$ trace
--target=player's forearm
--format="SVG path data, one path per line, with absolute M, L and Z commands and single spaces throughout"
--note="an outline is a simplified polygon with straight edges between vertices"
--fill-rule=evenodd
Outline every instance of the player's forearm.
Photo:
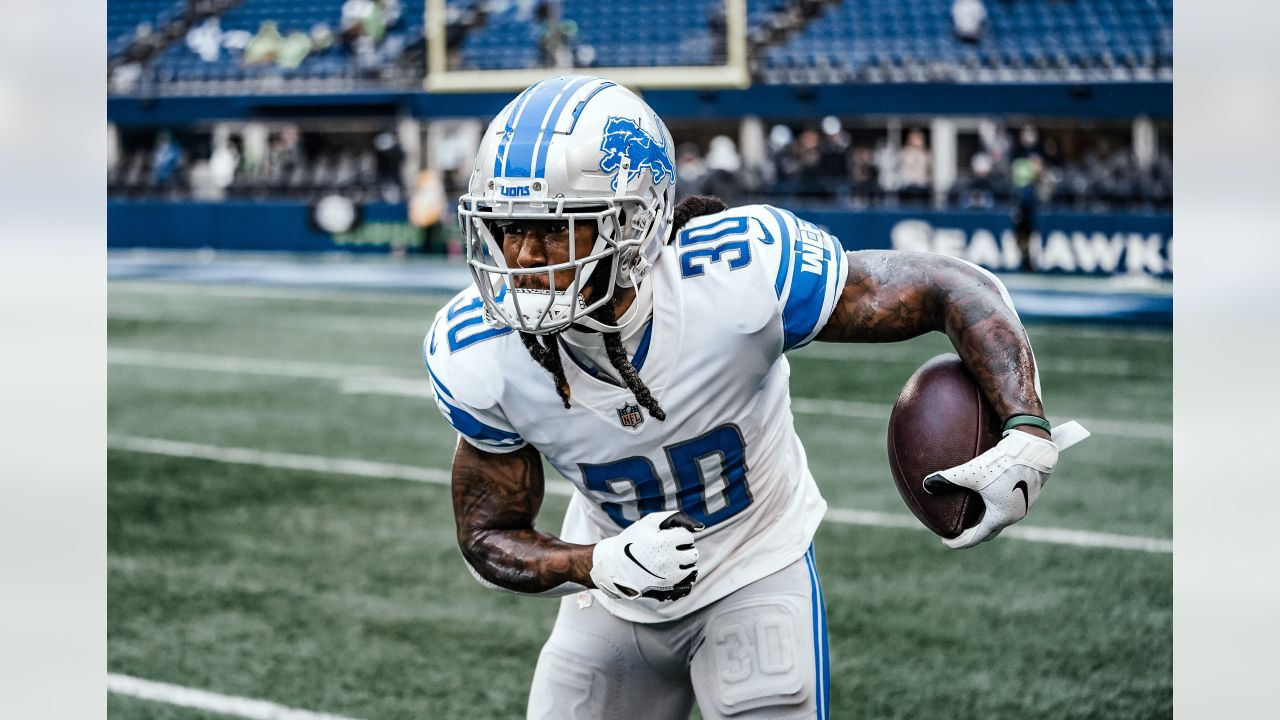
M 454 459 L 452 488 L 458 543 L 466 561 L 480 578 L 503 589 L 524 593 L 540 593 L 556 589 L 568 583 L 591 587 L 592 546 L 567 543 L 549 534 L 536 530 L 533 525 L 540 508 L 544 487 L 541 457 L 531 445 L 506 455 L 483 452 L 465 442 L 460 442 Z
M 991 277 L 969 266 L 961 266 L 946 274 L 947 281 L 942 285 L 944 330 L 951 340 L 957 352 L 1001 419 L 1022 413 L 1044 417 L 1042 402 L 1036 390 L 1036 370 L 1031 347 L 1025 331 L 1012 308 L 1004 301 L 999 288 Z M 1026 427 L 1022 429 L 1047 437 L 1047 432 Z
M 501 588 L 515 592 L 537 594 L 556 590 L 569 583 L 594 588 L 590 576 L 593 546 L 566 543 L 551 535 L 530 529 L 522 530 L 478 530 L 458 538 L 464 557 L 480 577 Z
M 816 339 L 837 342 L 893 342 L 909 339 L 931 331 L 945 332 L 1001 418 L 1023 413 L 1043 416 L 1043 409 L 1035 387 L 1035 370 L 1030 345 L 1013 309 L 1006 304 L 993 277 L 960 260 L 929 253 L 885 251 L 858 251 L 848 253 L 848 276 L 836 309 Z

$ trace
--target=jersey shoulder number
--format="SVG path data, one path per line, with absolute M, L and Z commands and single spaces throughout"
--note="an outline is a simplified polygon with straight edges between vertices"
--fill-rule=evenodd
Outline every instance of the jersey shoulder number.
M 446 419 L 468 442 L 485 451 L 503 453 L 518 449 L 526 443 L 513 428 L 496 403 L 501 381 L 501 360 L 492 353 L 472 350 L 513 332 L 511 328 L 493 328 L 483 322 L 483 302 L 472 286 L 460 293 L 438 313 L 423 343 L 423 360 L 437 405 Z
M 711 274 L 722 276 L 740 293 L 763 294 L 771 291 L 776 314 L 782 322 L 784 334 L 783 351 L 799 348 L 811 341 L 828 319 L 845 281 L 847 269 L 843 248 L 838 239 L 816 225 L 798 217 L 789 211 L 766 205 L 750 205 L 731 209 L 692 220 L 677 235 L 674 243 L 682 279 L 694 282 Z

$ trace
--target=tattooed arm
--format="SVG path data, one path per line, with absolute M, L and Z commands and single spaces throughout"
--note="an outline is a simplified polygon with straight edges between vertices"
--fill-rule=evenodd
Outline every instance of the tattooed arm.
M 460 439 L 454 460 L 452 474 L 452 491 L 458 542 L 465 560 L 480 579 L 501 589 L 528 594 L 562 594 L 594 585 L 590 576 L 593 546 L 571 544 L 533 528 L 543 498 L 544 482 L 541 456 L 531 445 L 507 454 L 487 453 Z
M 958 354 L 1002 419 L 1017 414 L 1045 415 L 1035 385 L 1035 368 L 1029 341 L 1012 308 L 1005 303 L 998 286 L 989 275 L 961 261 L 940 255 L 895 251 L 848 252 L 848 279 L 831 317 L 816 339 L 833 342 L 891 342 L 909 339 L 930 331 L 946 332 Z M 1047 439 L 1050 434 L 1039 428 L 1021 425 L 1017 428 Z

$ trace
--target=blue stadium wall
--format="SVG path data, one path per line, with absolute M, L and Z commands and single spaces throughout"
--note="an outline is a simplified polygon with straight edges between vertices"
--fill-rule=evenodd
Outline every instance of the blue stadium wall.
M 373 203 L 363 206 L 363 223 L 356 231 L 336 236 L 312 227 L 307 203 L 276 201 L 237 201 L 219 202 L 112 200 L 108 202 L 108 248 L 127 248 L 252 250 L 314 252 L 339 250 L 385 252 L 394 244 L 417 245 L 417 233 L 407 222 L 407 207 L 402 204 Z M 1093 275 L 1141 275 L 1168 278 L 1173 274 L 1172 216 L 1168 213 L 1042 213 L 1035 249 L 1041 267 L 1048 272 Z M 828 229 L 849 249 L 889 248 L 932 251 L 965 258 L 997 271 L 1017 269 L 1018 259 L 1009 214 L 998 211 L 951 212 L 892 210 L 844 211 L 800 210 L 797 214 Z

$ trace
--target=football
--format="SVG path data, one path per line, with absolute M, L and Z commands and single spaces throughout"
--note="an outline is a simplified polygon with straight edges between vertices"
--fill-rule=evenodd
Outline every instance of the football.
M 949 487 L 934 494 L 926 492 L 923 481 L 928 475 L 967 462 L 1000 441 L 1000 421 L 957 355 L 945 354 L 933 358 L 920 367 L 908 380 L 893 406 L 888 429 L 888 453 L 891 472 L 898 490 L 910 510 L 926 527 L 943 538 L 954 538 L 981 519 L 984 506 L 978 494 L 968 489 Z

